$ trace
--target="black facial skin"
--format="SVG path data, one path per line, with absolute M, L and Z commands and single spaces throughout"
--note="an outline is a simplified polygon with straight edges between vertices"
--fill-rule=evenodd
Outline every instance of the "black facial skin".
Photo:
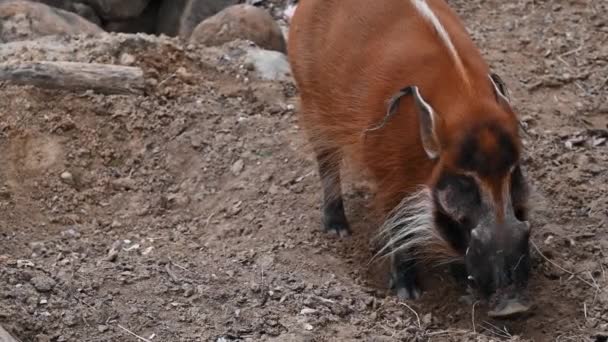
M 440 178 L 436 185 L 433 195 L 436 209 L 435 216 L 436 223 L 444 237 L 451 243 L 454 248 L 464 254 L 468 244 L 471 229 L 477 224 L 478 212 L 481 205 L 481 195 L 474 179 L 468 176 L 460 175 L 452 173 L 444 173 Z
M 504 241 L 494 239 L 480 240 L 471 239 L 468 255 L 465 256 L 465 263 L 467 271 L 470 276 L 470 284 L 477 289 L 486 297 L 488 297 L 498 290 L 510 290 L 512 294 L 517 294 L 518 291 L 526 287 L 528 282 L 530 267 L 530 258 L 528 244 L 529 236 L 527 232 L 517 233 L 512 237 Z M 519 229 L 514 227 L 513 232 Z
M 465 266 L 470 284 L 484 295 L 489 296 L 497 290 L 511 286 L 520 288 L 526 286 L 530 267 L 530 260 L 528 246 L 529 232 L 522 221 L 526 219 L 525 201 L 527 194 L 527 187 L 521 170 L 518 165 L 513 171 L 511 179 L 511 193 L 514 215 L 508 216 L 502 224 L 496 224 L 495 220 L 488 204 L 482 202 L 482 197 L 476 181 L 471 177 L 446 172 L 440 176 L 433 193 L 436 211 L 435 215 L 436 223 L 444 237 L 450 242 L 455 249 L 465 255 Z M 471 237 L 471 231 L 476 227 L 482 227 L 476 237 Z
M 528 221 L 528 215 L 526 206 L 527 198 L 529 194 L 528 186 L 520 166 L 518 164 L 514 169 L 511 175 L 511 197 L 513 205 L 514 212 L 517 219 L 521 221 Z

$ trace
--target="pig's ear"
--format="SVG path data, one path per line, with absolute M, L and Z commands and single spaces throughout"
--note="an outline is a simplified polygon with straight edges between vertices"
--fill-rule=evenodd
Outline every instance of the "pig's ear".
M 420 136 L 422 144 L 427 155 L 431 159 L 438 159 L 440 152 L 440 146 L 437 131 L 438 116 L 431 106 L 422 96 L 418 88 L 414 86 L 413 93 L 416 106 L 419 122 Z

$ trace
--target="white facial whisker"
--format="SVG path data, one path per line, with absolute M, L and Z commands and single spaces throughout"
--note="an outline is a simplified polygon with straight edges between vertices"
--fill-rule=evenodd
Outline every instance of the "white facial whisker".
M 372 260 L 379 256 L 386 257 L 400 253 L 402 258 L 409 258 L 424 261 L 430 261 L 442 263 L 455 261 L 454 253 L 448 253 L 451 249 L 449 245 L 437 231 L 434 222 L 432 193 L 430 189 L 425 186 L 405 198 L 389 213 L 386 220 L 380 228 L 377 238 L 382 241 L 382 246 Z

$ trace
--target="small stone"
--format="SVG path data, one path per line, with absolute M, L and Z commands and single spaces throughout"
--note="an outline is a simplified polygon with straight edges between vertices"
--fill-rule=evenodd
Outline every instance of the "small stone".
M 30 281 L 36 290 L 40 292 L 48 292 L 52 290 L 56 283 L 53 279 L 47 276 L 43 275 L 39 276 L 37 276 L 32 278 Z
M 75 230 L 76 229 L 71 228 L 66 230 L 61 233 L 62 237 L 72 238 L 76 238 L 80 237 L 80 233 Z
M 248 62 L 243 64 L 243 69 L 244 69 L 248 71 L 253 71 L 255 70 L 255 66 L 252 62 Z
M 273 184 L 269 187 L 268 192 L 271 194 L 277 194 L 279 190 L 278 186 L 277 186 L 274 184 Z
M 592 145 L 595 147 L 602 145 L 607 141 L 607 138 L 603 137 L 594 137 L 592 141 Z
M 64 171 L 60 176 L 62 180 L 63 181 L 68 184 L 73 184 L 74 182 L 73 176 L 70 172 L 66 171 Z
M 305 307 L 300 312 L 301 315 L 306 315 L 313 314 L 317 312 L 317 310 L 311 308 Z
M 147 85 L 151 86 L 152 87 L 156 87 L 159 83 L 157 79 L 156 78 L 150 77 L 151 78 L 147 78 L 146 81 Z
M 233 174 L 238 176 L 242 171 L 244 168 L 244 162 L 242 159 L 238 159 L 231 167 L 231 171 Z
M 126 178 L 121 178 L 111 181 L 111 185 L 113 186 L 115 190 L 132 189 L 135 187 L 135 182 L 132 178 L 124 177 Z
M 42 334 L 38 334 L 37 336 L 36 334 L 35 340 L 39 342 L 50 342 L 51 340 L 51 339 L 48 335 Z
M 108 329 L 109 328 L 105 325 L 98 325 L 98 327 L 97 328 L 99 332 L 103 333 L 107 331 Z
M 122 241 L 118 240 L 113 243 L 108 252 L 108 254 L 105 259 L 106 260 L 111 262 L 115 261 L 119 253 L 121 244 L 122 244 Z
M 181 67 L 176 70 L 176 76 L 181 80 L 187 83 L 192 82 L 194 79 L 194 77 L 192 73 L 188 72 L 188 71 L 185 67 Z
M 187 284 L 187 283 L 181 286 L 184 291 L 184 297 L 189 297 L 193 295 L 194 293 L 194 288 L 191 284 Z
M 304 329 L 308 331 L 312 331 L 314 329 L 312 325 L 308 323 L 305 323 L 304 325 Z
M 132 55 L 128 53 L 123 53 L 120 57 L 120 64 L 123 65 L 129 66 L 134 64 L 136 60 L 136 58 Z
M 167 196 L 167 199 L 169 204 L 171 208 L 185 207 L 186 206 L 190 203 L 190 198 L 186 195 L 179 193 L 175 193 L 177 194 L 171 194 Z
M 192 147 L 197 148 L 199 148 L 203 146 L 204 145 L 204 141 L 202 136 L 198 134 L 194 135 L 193 134 L 190 138 Z
M 34 267 L 35 265 L 31 261 L 27 260 L 17 260 L 17 267 L 19 268 L 30 267 Z

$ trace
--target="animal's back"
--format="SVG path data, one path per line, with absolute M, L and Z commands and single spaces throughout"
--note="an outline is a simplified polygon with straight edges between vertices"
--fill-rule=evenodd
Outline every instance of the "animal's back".
M 303 107 L 302 124 L 324 136 L 323 131 L 342 134 L 332 136 L 352 139 L 352 135 L 368 127 L 372 122 L 380 120 L 385 113 L 386 101 L 404 85 L 417 85 L 440 113 L 442 108 L 453 104 L 453 96 L 465 96 L 467 78 L 483 77 L 483 81 L 487 82 L 487 67 L 452 10 L 441 0 L 425 1 L 442 26 L 449 27 L 449 40 L 453 47 L 447 46 L 430 21 L 414 3 L 426 3 L 416 0 L 378 0 L 371 2 L 367 0 L 301 0 L 291 24 L 288 52 L 295 79 L 300 91 Z M 457 54 L 458 62 L 450 55 L 452 47 Z M 457 68 L 464 68 L 464 75 Z

